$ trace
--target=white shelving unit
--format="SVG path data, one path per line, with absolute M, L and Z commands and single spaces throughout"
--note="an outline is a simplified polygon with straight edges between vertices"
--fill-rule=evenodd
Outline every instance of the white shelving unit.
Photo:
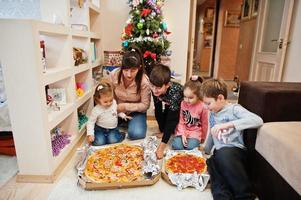
M 18 161 L 19 171 L 17 180 L 21 182 L 53 182 L 70 158 L 72 153 L 85 137 L 85 124 L 79 131 L 78 122 L 78 110 L 84 110 L 88 115 L 93 106 L 93 91 L 95 84 L 92 78 L 92 72 L 94 68 L 101 66 L 102 60 L 100 25 L 100 9 L 88 1 L 81 10 L 86 13 L 87 19 L 87 30 L 84 31 L 71 29 L 70 22 L 73 20 L 65 18 L 71 15 L 69 9 L 73 5 L 72 1 L 67 0 L 57 2 L 64 5 L 57 11 L 61 14 L 64 25 L 59 25 L 40 21 L 26 20 L 0 19 L 0 25 L 1 29 L 0 36 L 0 59 L 2 64 L 12 126 Z M 59 111 L 49 111 L 46 100 L 46 86 L 49 88 L 65 88 L 67 104 L 63 105 Z M 52 152 L 51 137 L 51 131 L 57 127 L 61 127 L 70 137 L 71 142 L 62 149 L 58 156 L 54 156 Z M 78 66 L 74 66 L 72 47 L 79 47 L 83 49 L 87 52 L 89 58 L 87 64 L 83 64 Z M 76 92 L 76 82 L 84 82 L 87 88 L 82 97 L 77 97 Z M 40 41 L 45 40 L 46 52 L 46 70 L 44 70 L 40 48 Z M 93 42 L 97 48 L 96 60 L 92 61 L 91 56 L 91 42 Z M 41 9 L 47 8 L 46 1 L 41 0 Z M 46 11 L 42 17 L 51 21 L 51 16 L 48 16 Z M 51 10 L 57 9 L 52 3 Z

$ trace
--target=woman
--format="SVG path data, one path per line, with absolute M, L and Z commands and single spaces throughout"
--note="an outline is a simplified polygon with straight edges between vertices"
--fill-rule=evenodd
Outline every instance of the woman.
M 128 122 L 128 138 L 133 140 L 145 138 L 146 134 L 147 125 L 146 124 L 146 112 L 150 105 L 150 100 L 151 94 L 148 79 L 144 72 L 144 65 L 142 55 L 139 49 L 135 48 L 131 48 L 123 54 L 122 67 L 114 70 L 111 77 L 111 81 L 114 87 L 114 92 L 115 98 L 117 102 L 117 109 L 118 113 L 123 112 L 131 118 Z

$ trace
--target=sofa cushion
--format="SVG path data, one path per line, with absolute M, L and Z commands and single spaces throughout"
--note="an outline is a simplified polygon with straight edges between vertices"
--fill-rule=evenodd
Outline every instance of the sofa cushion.
M 301 178 L 300 174 L 301 162 L 301 122 L 271 122 L 269 123 L 265 123 L 258 131 L 255 148 L 274 168 L 300 195 L 301 193 Z

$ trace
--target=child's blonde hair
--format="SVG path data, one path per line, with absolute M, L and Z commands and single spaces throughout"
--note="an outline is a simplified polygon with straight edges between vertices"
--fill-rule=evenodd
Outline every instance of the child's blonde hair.
M 113 95 L 113 89 L 111 84 L 107 81 L 101 81 L 97 86 L 94 93 L 94 99 L 100 99 L 102 95 Z
M 219 79 L 210 79 L 203 82 L 202 87 L 202 91 L 204 96 L 211 98 L 214 98 L 216 101 L 219 94 L 223 95 L 226 100 L 227 98 L 227 86 L 225 82 L 223 80 Z
M 201 100 L 203 100 L 203 95 L 201 91 L 202 84 L 203 80 L 203 78 L 199 76 L 193 76 L 190 78 L 191 79 L 187 81 L 184 86 L 184 91 L 187 87 L 188 88 Z

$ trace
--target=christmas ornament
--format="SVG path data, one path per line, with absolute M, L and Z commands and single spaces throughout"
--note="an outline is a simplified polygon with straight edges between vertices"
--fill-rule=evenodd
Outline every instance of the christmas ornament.
M 153 59 L 155 60 L 156 58 L 156 53 L 152 53 L 151 51 L 145 51 L 144 55 L 142 56 L 145 58 L 149 57 L 149 56 Z
M 127 35 L 131 36 L 132 35 L 133 25 L 134 24 L 128 24 L 125 29 L 124 31 Z
M 143 27 L 143 23 L 140 23 L 140 21 L 137 25 L 137 27 L 138 29 L 142 29 Z
M 122 46 L 124 47 L 128 47 L 129 46 L 129 42 L 126 40 L 122 42 Z
M 146 32 L 147 35 L 151 34 L 150 33 L 149 29 L 147 29 Z
M 160 24 L 162 29 L 165 30 L 167 30 L 167 26 L 166 22 L 163 22 Z
M 153 35 L 153 38 L 158 38 L 159 35 L 158 35 L 156 31 Z
M 152 11 L 151 9 L 147 9 L 143 8 L 141 15 L 143 17 L 145 17 L 149 15 Z

